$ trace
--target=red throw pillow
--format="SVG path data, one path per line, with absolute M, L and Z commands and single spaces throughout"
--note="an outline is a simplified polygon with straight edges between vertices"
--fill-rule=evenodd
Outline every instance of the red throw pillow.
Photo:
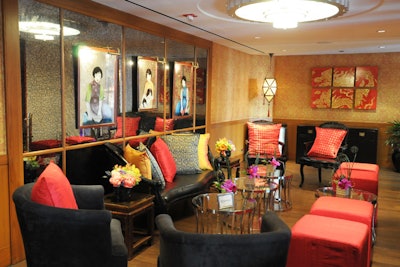
M 336 158 L 337 154 L 342 143 L 348 131 L 342 129 L 324 128 L 316 127 L 316 137 L 314 141 L 313 145 L 307 155 L 311 157 Z
M 156 141 L 151 145 L 150 150 L 159 165 L 160 168 L 163 174 L 164 178 L 167 182 L 173 182 L 174 179 L 177 171 L 175 162 L 171 152 L 170 151 L 166 143 L 160 138 L 156 138 Z
M 95 142 L 96 140 L 96 139 L 92 137 L 82 136 L 70 136 L 66 138 L 66 143 L 70 145 L 85 143 L 91 142 Z
M 160 118 L 161 117 L 156 117 L 155 125 L 154 130 L 159 132 L 163 132 L 164 130 L 164 119 Z M 165 120 L 166 126 L 165 131 L 168 131 L 173 130 L 174 126 L 174 120 L 172 119 L 167 119 Z
M 279 148 L 279 139 L 281 124 L 258 124 L 250 122 L 247 122 L 249 143 L 249 157 L 256 157 L 258 153 L 260 156 L 267 155 L 268 158 L 274 156 L 279 158 L 281 155 Z
M 54 162 L 50 162 L 49 164 L 39 177 L 32 189 L 31 197 L 32 201 L 45 205 L 61 208 L 78 209 L 78 207 L 73 193 L 72 188 L 67 178 L 62 171 Z
M 139 128 L 139 124 L 141 119 L 141 117 L 126 117 L 125 120 L 125 136 L 136 136 Z M 122 137 L 122 118 L 123 117 L 119 116 L 117 118 L 117 130 L 114 136 L 114 138 L 118 138 Z

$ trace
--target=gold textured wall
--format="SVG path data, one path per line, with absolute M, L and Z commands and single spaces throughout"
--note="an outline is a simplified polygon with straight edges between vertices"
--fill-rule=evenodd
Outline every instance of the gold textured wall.
M 322 55 L 310 56 L 281 56 L 275 57 L 275 71 L 278 84 L 278 91 L 274 103 L 274 118 L 285 119 L 295 119 L 318 120 L 326 121 L 329 120 L 335 120 L 345 122 L 387 122 L 396 119 L 400 119 L 400 111 L 398 103 L 398 99 L 400 99 L 400 53 L 380 53 L 378 54 Z M 376 110 L 356 110 L 352 109 L 348 110 L 340 109 L 313 109 L 310 107 L 311 97 L 311 69 L 315 67 L 342 67 L 345 66 L 378 66 L 377 106 Z

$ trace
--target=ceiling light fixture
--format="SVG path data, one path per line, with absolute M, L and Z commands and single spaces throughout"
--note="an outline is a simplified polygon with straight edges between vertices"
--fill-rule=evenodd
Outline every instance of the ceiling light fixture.
M 227 7 L 228 13 L 232 16 L 240 19 L 258 22 L 267 22 L 272 23 L 274 28 L 283 29 L 296 28 L 299 22 L 305 22 L 326 20 L 332 18 L 342 15 L 348 11 L 349 4 L 349 0 L 227 0 Z
M 20 21 L 19 24 L 19 31 L 34 34 L 35 38 L 35 39 L 44 40 L 54 40 L 54 36 L 59 36 L 60 34 L 60 25 L 55 23 L 40 21 Z M 63 29 L 63 35 L 66 36 L 71 36 L 80 34 L 80 31 L 76 29 L 69 27 L 64 26 Z

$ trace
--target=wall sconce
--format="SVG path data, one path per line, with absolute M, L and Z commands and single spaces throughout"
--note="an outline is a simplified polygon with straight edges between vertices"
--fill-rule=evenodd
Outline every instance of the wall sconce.
M 265 79 L 262 86 L 264 101 L 264 105 L 266 99 L 268 103 L 268 117 L 270 117 L 270 104 L 273 99 L 275 96 L 277 89 L 277 83 L 275 79 L 276 78 L 265 78 Z M 271 52 L 270 55 L 270 74 L 271 72 L 271 66 L 272 58 L 273 54 Z

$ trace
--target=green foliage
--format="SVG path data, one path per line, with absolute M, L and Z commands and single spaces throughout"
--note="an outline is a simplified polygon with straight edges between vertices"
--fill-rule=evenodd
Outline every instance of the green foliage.
M 385 144 L 390 146 L 394 149 L 400 148 L 400 120 L 393 120 L 395 121 L 389 123 L 391 124 L 388 128 L 387 132 L 386 132 L 388 137 L 385 142 Z

